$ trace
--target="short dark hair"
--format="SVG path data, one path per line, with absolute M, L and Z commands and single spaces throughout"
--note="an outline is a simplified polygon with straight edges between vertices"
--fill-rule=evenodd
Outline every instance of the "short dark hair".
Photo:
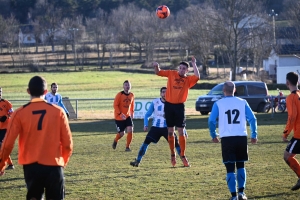
M 45 79 L 43 77 L 39 76 L 34 76 L 34 77 L 30 79 L 28 86 L 29 91 L 32 97 L 33 96 L 40 96 L 44 95 L 44 92 L 47 88 L 47 83 Z
M 161 93 L 163 91 L 161 90 L 168 89 L 166 87 L 162 87 L 160 90 Z
M 185 65 L 188 69 L 190 67 L 189 63 L 184 61 L 180 62 L 180 65 Z
M 296 86 L 298 81 L 298 74 L 297 74 L 294 72 L 290 72 L 286 75 L 286 79 L 294 86 Z
M 51 84 L 51 89 L 53 85 L 57 85 L 57 82 L 56 84 L 55 82 Z
M 130 82 L 127 80 L 126 79 L 123 83 L 123 84 L 128 83 Z

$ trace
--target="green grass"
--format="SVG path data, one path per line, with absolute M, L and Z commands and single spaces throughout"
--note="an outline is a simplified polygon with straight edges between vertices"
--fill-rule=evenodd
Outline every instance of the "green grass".
M 187 127 L 189 135 L 187 142 L 187 155 L 192 166 L 191 168 L 183 168 L 181 162 L 178 158 L 176 168 L 171 167 L 168 144 L 162 139 L 156 144 L 151 144 L 139 168 L 133 168 L 129 164 L 137 155 L 139 148 L 145 137 L 146 133 L 142 131 L 142 120 L 134 120 L 135 126 L 135 132 L 132 147 L 133 152 L 124 152 L 126 139 L 122 137 L 115 151 L 110 147 L 115 135 L 114 120 L 108 120 L 89 121 L 83 120 L 70 122 L 74 143 L 74 151 L 69 164 L 65 170 L 66 184 L 66 199 L 78 200 L 85 199 L 199 199 L 203 200 L 214 199 L 229 199 L 230 195 L 225 181 L 226 171 L 221 159 L 220 144 L 212 144 L 207 127 L 207 116 L 190 116 L 187 120 Z M 293 171 L 285 164 L 282 158 L 286 143 L 281 142 L 281 133 L 284 128 L 287 114 L 276 114 L 272 119 L 270 114 L 257 114 L 259 140 L 257 145 L 249 144 L 249 153 L 250 161 L 246 163 L 247 179 L 246 193 L 249 199 L 267 199 L 271 200 L 294 199 L 300 199 L 298 191 L 293 192 L 289 189 L 296 183 L 297 178 Z M 22 167 L 17 165 L 15 170 L 8 171 L 0 180 L 1 188 L 0 199 L 24 199 L 26 189 L 23 177 Z M 16 164 L 17 156 L 17 146 L 12 153 L 12 158 Z

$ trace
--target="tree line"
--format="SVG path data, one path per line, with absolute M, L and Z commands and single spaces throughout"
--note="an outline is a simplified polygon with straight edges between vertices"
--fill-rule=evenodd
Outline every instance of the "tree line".
M 41 46 L 50 45 L 52 52 L 57 52 L 56 48 L 59 44 L 63 49 L 59 52 L 63 59 L 64 64 L 70 63 L 67 55 L 74 52 L 74 64 L 87 64 L 87 54 L 92 44 L 96 47 L 91 49 L 97 53 L 96 65 L 102 68 L 105 60 L 105 54 L 109 52 L 110 57 L 117 56 L 117 52 L 121 52 L 130 59 L 135 52 L 138 61 L 146 64 L 160 57 L 161 52 L 167 53 L 167 61 L 172 62 L 175 50 L 180 59 L 185 59 L 187 52 L 196 56 L 205 67 L 210 55 L 214 55 L 216 64 L 229 63 L 233 70 L 233 79 L 235 79 L 236 68 L 240 62 L 245 61 L 255 67 L 259 71 L 263 58 L 268 56 L 271 48 L 276 48 L 280 43 L 273 44 L 273 34 L 278 28 L 274 30 L 272 24 L 272 19 L 266 12 L 269 1 L 247 0 L 225 0 L 221 1 L 209 0 L 193 0 L 168 1 L 171 6 L 176 5 L 175 14 L 171 8 L 171 16 L 163 20 L 156 17 L 154 10 L 148 10 L 163 1 L 137 1 L 125 0 L 121 1 L 95 0 L 62 0 L 56 1 L 36 0 L 20 1 L 9 1 L 16 7 L 21 6 L 23 2 L 28 11 L 26 18 L 28 23 L 23 25 L 17 16 L 13 14 L 0 16 L 0 41 L 6 44 L 13 60 L 18 55 L 19 60 L 25 59 L 26 55 L 21 51 L 20 42 L 15 37 L 20 31 L 32 33 L 36 41 L 36 54 Z M 299 21 L 300 3 L 295 0 L 284 0 L 283 5 L 285 11 L 281 13 L 281 19 L 285 20 L 288 26 L 294 27 L 292 34 L 296 38 L 299 34 Z M 115 5 L 108 10 L 100 9 L 106 3 L 110 6 Z M 87 11 L 86 7 L 90 8 L 90 14 L 77 11 L 81 9 Z M 282 38 L 285 43 L 290 38 Z M 71 52 L 69 46 L 73 47 Z

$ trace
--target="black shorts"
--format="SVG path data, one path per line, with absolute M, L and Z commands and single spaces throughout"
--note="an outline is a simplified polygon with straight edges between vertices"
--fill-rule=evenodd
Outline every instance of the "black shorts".
M 146 137 L 150 139 L 153 143 L 157 143 L 160 139 L 162 137 L 164 137 L 168 142 L 168 131 L 167 127 L 163 128 L 154 127 L 152 126 Z
M 57 166 L 47 166 L 36 163 L 31 163 L 33 164 L 24 165 L 23 167 L 25 180 L 27 188 L 27 194 L 26 199 L 28 200 L 32 198 L 41 199 L 45 189 L 45 195 L 46 199 L 48 199 L 59 200 L 64 199 L 64 178 L 63 167 Z
M 131 126 L 133 126 L 133 123 L 131 117 L 127 117 L 126 120 L 115 120 L 117 131 L 118 133 L 123 132 L 124 132 L 126 127 Z
M 167 127 L 172 127 L 176 126 L 177 127 L 182 128 L 186 126 L 185 109 L 185 107 L 183 103 L 181 104 L 174 104 L 166 102 L 165 103 L 164 109 L 166 121 Z
M 221 139 L 221 143 L 222 153 L 223 163 L 227 163 L 242 162 L 248 161 L 248 149 L 247 136 L 233 136 L 231 137 L 222 137 Z
M 292 138 L 289 142 L 286 148 L 286 151 L 293 154 L 300 154 L 300 139 L 297 139 L 293 137 Z
M 0 142 L 2 142 L 6 134 L 7 129 L 0 129 Z

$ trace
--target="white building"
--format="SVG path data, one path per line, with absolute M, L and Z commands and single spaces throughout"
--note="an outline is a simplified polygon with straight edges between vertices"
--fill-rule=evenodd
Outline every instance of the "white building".
M 276 78 L 277 83 L 281 84 L 285 84 L 286 82 L 286 74 L 289 72 L 294 72 L 299 74 L 300 72 L 300 57 L 296 55 L 277 55 L 274 50 L 272 50 L 268 59 L 263 60 L 263 66 L 264 70 L 268 72 L 270 76 L 275 76 Z

